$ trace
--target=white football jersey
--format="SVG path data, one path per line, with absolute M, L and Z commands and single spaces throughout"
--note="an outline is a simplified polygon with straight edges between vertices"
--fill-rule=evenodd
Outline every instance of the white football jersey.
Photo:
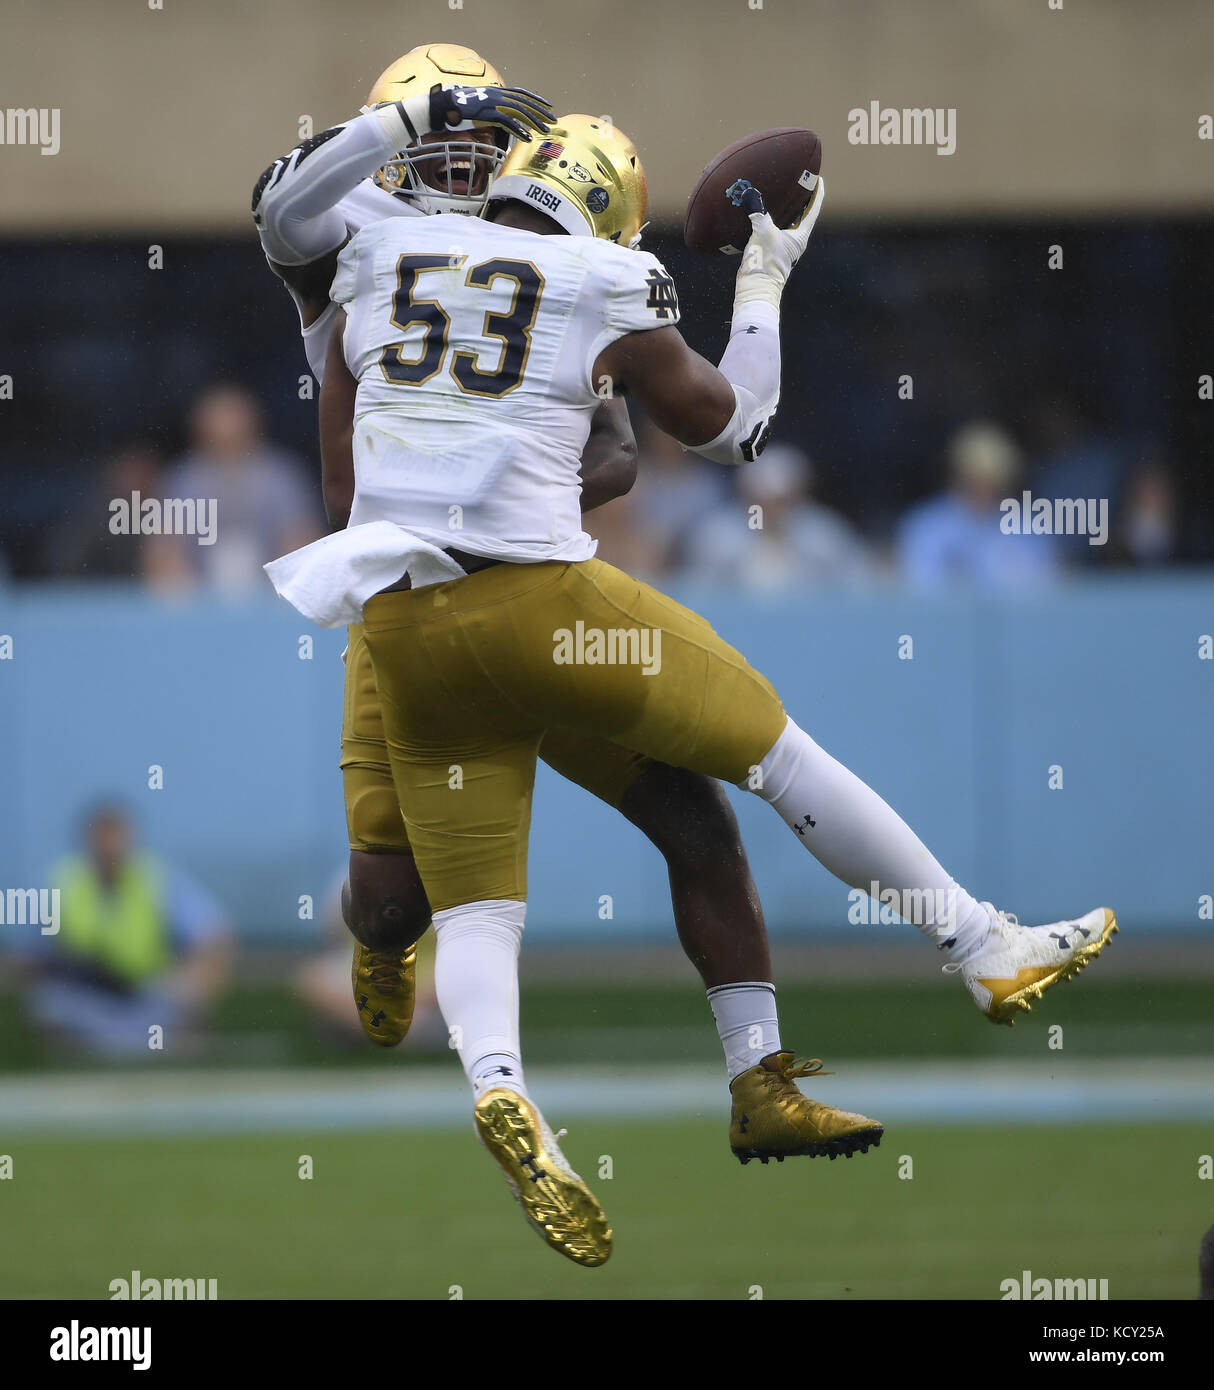
M 356 492 L 349 526 L 388 521 L 435 546 L 521 562 L 587 559 L 596 545 L 581 527 L 579 461 L 601 396 L 592 372 L 599 352 L 624 334 L 678 323 L 678 309 L 672 281 L 655 256 L 590 237 L 537 234 L 459 215 L 382 220 L 363 228 L 342 251 L 330 295 L 348 314 L 344 354 L 358 385 L 354 445 Z

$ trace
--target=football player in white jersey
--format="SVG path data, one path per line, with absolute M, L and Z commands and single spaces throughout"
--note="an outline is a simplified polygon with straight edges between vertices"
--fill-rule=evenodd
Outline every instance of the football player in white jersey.
M 477 54 L 451 44 L 417 47 L 392 64 L 375 83 L 361 116 L 313 138 L 272 164 L 259 179 L 252 208 L 267 257 L 296 300 L 308 358 L 317 379 L 323 381 L 325 353 L 339 307 L 328 298 L 339 251 L 360 227 L 389 217 L 418 225 L 420 213 L 478 213 L 509 142 L 547 124 L 540 99 L 503 85 L 500 75 Z M 667 860 L 677 930 L 684 948 L 703 979 L 722 1038 L 733 1030 L 731 1005 L 739 989 L 758 989 L 771 1001 L 771 970 L 762 912 L 732 811 L 718 781 L 656 762 L 601 737 L 554 728 L 546 737 L 540 754 L 553 768 L 617 808 L 650 838 Z M 431 919 L 393 784 L 375 684 L 360 623 L 350 624 L 341 757 L 350 843 L 350 874 L 342 908 L 355 941 L 352 975 L 355 1000 L 367 1037 L 384 1045 L 400 1042 L 413 1016 L 416 945 Z M 571 507 L 585 511 L 629 488 L 635 473 L 635 447 L 623 399 L 599 402 L 568 493 Z M 340 477 L 325 489 L 333 524 L 345 526 L 353 495 Z M 469 554 L 444 513 L 443 550 L 463 555 L 463 571 L 485 562 Z M 478 125 L 439 130 L 440 119 L 457 112 L 460 94 Z M 546 141 L 535 148 L 552 152 L 554 167 L 561 168 L 561 155 Z M 433 421 L 419 425 L 419 438 L 433 439 Z M 459 91 L 475 82 L 472 96 Z
M 441 216 L 420 224 L 380 223 L 357 234 L 341 254 L 331 293 L 346 315 L 331 341 L 320 405 L 323 467 L 331 490 L 343 477 L 354 486 L 351 526 L 267 567 L 278 591 L 324 626 L 362 619 L 382 709 L 393 775 L 437 931 L 436 992 L 473 1089 L 476 1126 L 538 1232 L 557 1250 L 584 1266 L 604 1262 L 612 1236 L 594 1194 L 567 1164 L 527 1090 L 519 1048 L 517 958 L 525 914 L 527 830 L 536 753 L 549 727 L 574 727 L 660 760 L 741 785 L 766 800 L 820 862 L 852 887 L 879 890 L 944 953 L 987 1018 L 1008 1024 L 1051 984 L 1072 976 L 1099 953 L 1117 926 L 1109 909 L 1031 929 L 963 890 L 890 807 L 792 722 L 770 684 L 697 615 L 596 558 L 577 507 L 577 464 L 603 380 L 635 393 L 658 426 L 711 460 L 743 466 L 762 450 L 780 391 L 780 297 L 823 206 L 823 180 L 794 228 L 778 230 L 753 189 L 746 194 L 753 232 L 738 269 L 731 337 L 718 368 L 690 350 L 677 330 L 677 296 L 660 262 L 632 248 L 646 207 L 636 151 L 619 131 L 592 117 L 566 116 L 551 128 L 545 152 L 519 146 L 506 158 L 482 223 Z M 770 995 L 740 982 L 730 1001 L 731 1147 L 740 1159 L 849 1153 L 880 1139 L 880 1124 L 805 1099 L 794 1081 L 819 1069 L 781 1050 Z M 460 546 L 484 562 L 474 573 L 453 565 L 444 547 L 452 507 L 461 515 Z M 462 789 L 452 789 L 446 769 L 461 766 Z

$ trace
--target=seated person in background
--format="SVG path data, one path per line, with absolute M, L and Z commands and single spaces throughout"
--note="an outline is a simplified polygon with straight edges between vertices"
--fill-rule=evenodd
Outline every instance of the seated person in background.
M 1020 498 L 1021 453 L 1002 427 L 982 420 L 964 426 L 951 439 L 948 448 L 950 483 L 949 490 L 914 507 L 903 517 L 896 540 L 898 566 L 902 577 L 912 586 L 925 590 L 956 586 L 1005 591 L 1040 585 L 1055 579 L 1058 568 L 1056 537 L 1043 534 L 1009 534 L 1002 530 L 1000 505 L 1004 498 Z
M 145 570 L 157 553 L 150 545 L 148 536 L 110 531 L 112 500 L 129 501 L 136 492 L 142 498 L 161 498 L 162 461 L 158 450 L 148 441 L 134 440 L 119 447 L 102 461 L 97 481 L 61 523 L 49 529 L 42 551 L 42 568 L 48 574 L 75 579 L 134 580 L 147 578 Z
M 131 823 L 122 808 L 108 803 L 95 808 L 86 818 L 84 852 L 58 862 L 49 881 L 59 892 L 58 932 L 39 936 L 28 1008 L 38 1028 L 50 1042 L 72 1044 L 109 1057 L 147 1055 L 151 1027 L 162 1027 L 164 1051 L 181 1047 L 227 979 L 232 947 L 231 936 L 222 908 L 201 886 L 151 853 L 133 850 Z
M 737 472 L 738 499 L 719 505 L 697 525 L 687 544 L 688 577 L 708 583 L 717 582 L 753 590 L 802 589 L 805 584 L 856 584 L 872 576 L 873 567 L 865 545 L 842 515 L 812 499 L 813 472 L 809 459 L 801 450 L 785 444 L 770 444 L 758 459 Z

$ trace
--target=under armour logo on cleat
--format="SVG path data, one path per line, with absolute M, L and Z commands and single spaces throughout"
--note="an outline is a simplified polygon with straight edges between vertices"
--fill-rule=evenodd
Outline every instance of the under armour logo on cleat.
M 520 1165 L 526 1169 L 531 1168 L 530 1177 L 532 1182 L 537 1184 L 543 1175 L 543 1171 L 539 1167 L 535 1156 L 528 1154 L 520 1159 Z
M 1051 939 L 1055 939 L 1059 944 L 1059 948 L 1069 947 L 1070 943 L 1069 938 L 1065 932 L 1053 932 L 1049 934 Z
M 386 1012 L 381 1010 L 372 1014 L 369 1021 L 370 1027 L 378 1027 L 386 1016 Z M 358 1012 L 361 1013 L 369 1007 L 369 996 L 362 995 L 358 997 L 357 1008 Z

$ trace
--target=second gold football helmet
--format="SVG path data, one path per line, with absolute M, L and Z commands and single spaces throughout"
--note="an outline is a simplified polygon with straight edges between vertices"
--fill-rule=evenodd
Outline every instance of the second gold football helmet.
M 499 129 L 490 134 L 477 131 L 452 131 L 452 138 L 425 138 L 386 163 L 374 176 L 375 182 L 388 191 L 406 198 L 423 213 L 454 212 L 477 214 L 484 206 L 490 180 L 500 167 L 511 142 L 508 133 Z M 435 89 L 456 86 L 504 87 L 500 73 L 472 49 L 450 43 L 417 46 L 387 67 L 371 88 L 364 111 L 385 103 L 401 100 Z
M 643 167 L 632 141 L 607 118 L 576 114 L 559 117 L 544 140 L 515 146 L 507 156 L 489 194 L 489 204 L 507 198 L 529 204 L 553 219 L 569 234 L 594 236 L 634 248 L 638 245 L 647 210 L 647 187 Z

